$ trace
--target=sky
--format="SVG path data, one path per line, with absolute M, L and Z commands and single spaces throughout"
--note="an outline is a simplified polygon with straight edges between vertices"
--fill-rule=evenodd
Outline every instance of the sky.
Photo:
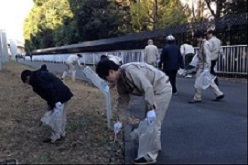
M 6 31 L 8 40 L 9 39 L 16 39 L 21 41 L 24 42 L 23 33 L 23 24 L 24 20 L 29 13 L 33 6 L 33 0 L 0 0 L 0 29 L 4 29 Z

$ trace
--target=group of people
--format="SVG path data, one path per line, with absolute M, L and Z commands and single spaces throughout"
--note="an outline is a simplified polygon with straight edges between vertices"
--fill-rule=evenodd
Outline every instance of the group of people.
M 194 37 L 196 40 L 199 47 L 198 53 L 196 54 L 193 46 L 188 42 L 185 43 L 180 46 L 176 45 L 175 38 L 173 35 L 168 35 L 166 38 L 167 45 L 162 49 L 160 56 L 160 60 L 158 62 L 159 56 L 158 49 L 153 43 L 151 39 L 148 40 L 148 44 L 145 48 L 144 53 L 144 60 L 145 62 L 154 66 L 163 71 L 169 78 L 170 82 L 172 86 L 172 93 L 177 95 L 176 80 L 177 74 L 179 69 L 183 69 L 187 71 L 186 72 L 185 77 L 192 77 L 192 73 L 196 73 L 195 78 L 196 76 L 196 80 L 204 70 L 209 70 L 213 77 L 214 83 L 211 83 L 210 86 L 213 90 L 216 96 L 214 101 L 218 101 L 224 98 L 224 94 L 218 87 L 219 83 L 215 69 L 218 59 L 219 55 L 222 53 L 221 42 L 215 35 L 215 31 L 210 30 L 205 33 L 199 31 L 195 32 Z M 196 92 L 194 98 L 188 103 L 197 103 L 201 102 L 201 89 L 195 89 Z M 195 66 L 191 65 L 191 61 L 192 61 L 194 57 L 197 58 L 197 62 Z M 204 38 L 206 34 L 206 39 Z
M 134 164 L 150 164 L 155 163 L 159 152 L 161 149 L 161 128 L 166 112 L 167 111 L 173 94 L 177 94 L 176 83 L 176 79 L 178 68 L 184 68 L 184 64 L 182 55 L 179 46 L 176 45 L 174 36 L 170 35 L 166 37 L 167 43 L 160 55 L 160 60 L 157 66 L 157 61 L 159 58 L 159 53 L 157 48 L 151 39 L 148 41 L 148 45 L 145 49 L 145 62 L 133 62 L 122 64 L 121 59 L 115 56 L 111 56 L 102 55 L 101 58 L 96 67 L 96 73 L 110 84 L 117 87 L 118 96 L 117 105 L 117 118 L 114 127 L 115 133 L 118 133 L 124 124 L 135 124 L 138 120 L 132 117 L 127 111 L 127 107 L 130 101 L 130 95 L 144 96 L 145 104 L 145 110 L 144 119 L 150 124 L 155 124 L 157 137 L 151 140 L 155 142 L 150 144 L 157 145 L 156 149 L 152 148 L 135 159 L 133 161 Z M 73 95 L 68 87 L 62 81 L 70 70 L 73 76 L 73 80 L 75 80 L 75 64 L 81 66 L 79 58 L 83 57 L 79 54 L 69 57 L 65 64 L 67 68 L 64 72 L 62 78 L 60 79 L 48 71 L 44 64 L 40 69 L 35 71 L 25 70 L 22 72 L 21 77 L 22 81 L 32 86 L 34 91 L 45 100 L 46 100 L 50 111 L 45 114 L 41 121 L 50 126 L 53 130 L 51 137 L 43 141 L 53 143 L 64 138 L 65 136 L 66 114 L 66 105 Z M 210 57 L 213 52 L 211 49 L 216 50 L 215 53 L 217 54 L 216 45 L 212 45 L 211 42 L 204 39 L 204 33 L 199 31 L 194 33 L 194 37 L 197 41 L 199 45 L 199 49 L 197 66 L 195 67 L 196 73 L 196 77 L 205 69 L 211 69 L 211 73 L 215 74 L 212 69 L 216 63 L 217 58 Z M 223 99 L 224 95 L 213 80 L 211 86 L 216 95 L 215 102 Z M 196 92 L 193 98 L 189 103 L 197 103 L 201 102 L 201 89 L 195 89 Z M 48 121 L 44 119 L 45 117 L 55 114 L 54 121 Z M 191 57 L 187 57 L 187 60 L 193 56 L 193 55 L 190 51 Z M 149 144 L 138 144 L 144 146 Z

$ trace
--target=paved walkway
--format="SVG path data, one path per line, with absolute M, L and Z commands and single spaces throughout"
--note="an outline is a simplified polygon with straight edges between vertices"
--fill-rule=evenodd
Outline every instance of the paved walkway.
M 194 90 L 193 87 L 194 79 L 178 78 L 177 85 L 179 94 L 174 96 L 173 97 L 164 121 L 162 129 L 162 150 L 158 158 L 158 164 L 247 164 L 247 82 L 237 82 L 229 80 L 220 80 L 220 88 L 225 94 L 224 100 L 220 102 L 213 102 L 210 100 L 214 98 L 213 92 L 209 89 L 203 92 L 203 102 L 199 104 L 189 104 L 186 102 L 192 99 Z M 125 154 L 126 164 L 130 164 L 132 159 L 135 158 L 135 146 L 128 138 L 130 127 L 125 127 Z M 144 114 L 143 110 L 144 106 L 140 97 L 133 97 L 133 103 L 130 109 L 129 109 L 131 113 L 141 119 Z M 61 73 L 63 66 L 62 64 L 47 63 L 48 69 L 53 72 Z M 42 63 L 37 62 L 19 61 L 21 62 L 38 68 Z M 79 71 L 77 75 L 82 78 L 83 74 Z

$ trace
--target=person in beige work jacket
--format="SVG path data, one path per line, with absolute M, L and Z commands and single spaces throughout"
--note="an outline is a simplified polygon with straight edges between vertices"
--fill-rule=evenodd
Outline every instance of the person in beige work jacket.
M 133 121 L 130 116 L 126 110 L 130 100 L 130 94 L 140 96 L 144 95 L 145 100 L 146 104 L 146 119 L 149 121 L 156 121 L 158 124 L 158 138 L 153 140 L 160 144 L 158 145 L 161 151 L 161 127 L 172 96 L 172 88 L 168 77 L 161 71 L 152 66 L 142 62 L 133 62 L 125 64 L 120 66 L 109 60 L 103 60 L 98 63 L 96 70 L 97 73 L 101 78 L 117 85 L 117 90 L 119 95 L 117 105 L 118 118 L 118 122 L 114 126 L 115 130 L 119 131 L 123 124 L 129 124 Z M 155 163 L 158 155 L 158 150 L 152 150 L 141 157 L 134 160 L 133 161 L 134 164 L 146 164 Z M 138 144 L 141 145 L 147 145 L 145 144 Z
M 149 64 L 155 66 L 153 67 L 157 67 L 157 60 L 159 56 L 159 54 L 157 46 L 156 47 L 153 43 L 153 40 L 151 39 L 148 40 L 148 44 L 145 48 L 144 53 L 144 61 Z
M 220 55 L 222 51 L 221 46 L 221 42 L 215 35 L 215 31 L 211 30 L 210 29 L 207 33 L 208 43 L 209 41 L 210 47 L 210 61 L 211 59 L 210 73 L 214 75 L 214 76 L 217 76 L 217 75 L 214 68 L 215 68 L 216 65 L 218 61 L 219 55 Z M 219 81 L 218 81 L 217 77 L 216 77 L 215 81 L 216 85 L 219 85 Z
M 76 54 L 78 55 L 70 55 L 65 62 L 66 67 L 65 71 L 64 71 L 62 76 L 61 79 L 62 80 L 67 76 L 68 72 L 71 72 L 72 74 L 72 81 L 75 81 L 76 77 L 76 65 L 80 66 L 78 67 L 83 67 L 80 62 L 80 58 L 82 58 L 82 55 L 80 54 Z
M 199 51 L 197 56 L 198 58 L 198 62 L 196 68 L 196 80 L 200 75 L 205 69 L 210 69 L 210 53 L 209 48 L 210 50 L 210 45 L 208 41 L 205 39 L 204 38 L 204 33 L 200 31 L 196 31 L 194 34 L 194 37 L 197 41 L 199 45 Z M 218 87 L 213 80 L 212 82 L 210 85 L 210 86 L 215 94 L 216 96 L 216 98 L 212 100 L 214 101 L 218 101 L 224 98 L 224 94 L 223 93 Z M 193 100 L 189 101 L 189 103 L 197 103 L 201 102 L 201 89 L 197 89 L 196 87 L 195 92 L 195 94 Z

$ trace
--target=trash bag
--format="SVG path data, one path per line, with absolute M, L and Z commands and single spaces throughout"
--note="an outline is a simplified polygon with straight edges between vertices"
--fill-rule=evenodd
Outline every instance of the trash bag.
M 57 130 L 56 129 L 60 123 L 63 115 L 63 112 L 64 104 L 62 104 L 61 108 L 57 109 L 59 108 L 55 108 L 51 111 L 46 112 L 41 119 L 41 122 L 46 125 L 50 126 L 53 130 Z
M 132 141 L 133 140 L 138 140 L 139 142 L 139 146 L 138 150 L 137 159 L 138 159 L 145 156 L 146 155 L 151 152 L 161 150 L 160 133 L 159 135 L 158 127 L 159 129 L 157 121 L 152 124 L 149 124 L 147 120 L 147 119 L 141 121 L 137 129 L 136 129 L 130 133 Z
M 196 67 L 199 60 L 198 55 L 196 53 L 193 58 L 192 59 L 192 60 L 189 65 Z
M 194 86 L 195 88 L 199 88 L 204 90 L 208 88 L 213 82 L 216 77 L 210 74 L 210 71 L 207 69 L 206 69 L 197 77 L 196 78 Z

